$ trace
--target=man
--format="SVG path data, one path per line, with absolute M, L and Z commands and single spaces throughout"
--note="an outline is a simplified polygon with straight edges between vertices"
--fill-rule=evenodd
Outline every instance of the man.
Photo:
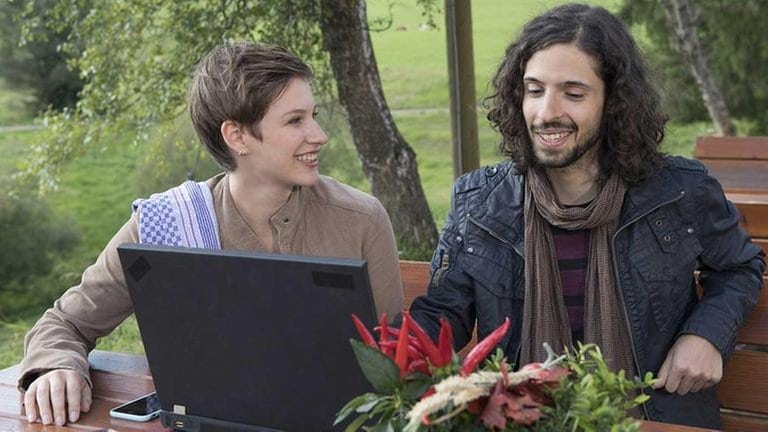
M 721 424 L 714 385 L 721 379 L 724 362 L 733 348 L 735 333 L 758 298 L 764 266 L 763 255 L 739 227 L 737 211 L 725 198 L 720 186 L 697 161 L 661 155 L 658 148 L 663 136 L 665 118 L 659 111 L 659 97 L 650 84 L 636 45 L 624 25 L 603 8 L 569 4 L 548 11 L 525 26 L 519 39 L 511 44 L 493 82 L 496 91 L 490 98 L 489 120 L 501 135 L 501 147 L 512 161 L 467 174 L 455 182 L 451 210 L 432 261 L 429 294 L 414 301 L 411 314 L 436 337 L 440 315 L 452 322 L 457 348 L 468 343 L 476 320 L 480 339 L 510 316 L 514 325 L 501 345 L 512 362 L 523 364 L 544 359 L 543 342 L 562 347 L 581 341 L 599 344 L 613 370 L 625 370 L 629 376 L 653 372 L 659 378 L 638 415 L 658 421 L 719 428 Z M 699 268 L 703 297 L 696 298 L 694 269 Z

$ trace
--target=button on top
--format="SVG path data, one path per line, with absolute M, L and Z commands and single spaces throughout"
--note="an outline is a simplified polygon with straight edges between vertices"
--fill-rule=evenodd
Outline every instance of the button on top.
M 689 227 L 687 230 L 687 233 L 692 234 L 694 233 L 694 229 Z
M 663 221 L 660 219 L 655 221 L 656 226 L 660 226 L 659 227 L 663 226 Z
M 474 248 L 472 247 L 468 247 L 467 250 L 468 253 L 472 253 L 474 252 Z
M 461 236 L 459 235 L 460 236 L 456 236 L 456 240 L 457 242 L 461 242 L 463 240 Z

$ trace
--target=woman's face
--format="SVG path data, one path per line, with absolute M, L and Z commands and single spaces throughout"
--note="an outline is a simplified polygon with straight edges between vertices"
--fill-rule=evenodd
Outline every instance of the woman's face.
M 314 186 L 319 179 L 319 153 L 321 148 L 327 141 L 327 136 L 316 121 L 317 109 L 309 83 L 304 79 L 296 77 L 290 80 L 282 94 L 270 105 L 263 118 L 256 127 L 262 137 L 257 138 L 245 133 L 244 139 L 248 155 L 238 158 L 238 171 L 247 171 L 246 175 L 253 177 L 256 184 L 268 186 L 276 186 L 289 189 L 295 186 Z

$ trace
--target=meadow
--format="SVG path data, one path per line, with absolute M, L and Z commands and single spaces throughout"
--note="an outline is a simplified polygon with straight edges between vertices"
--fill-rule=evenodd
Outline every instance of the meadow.
M 413 1 L 395 1 L 392 8 L 393 24 L 386 30 L 372 32 L 372 39 L 386 98 L 396 120 L 398 128 L 417 154 L 422 183 L 434 217 L 439 229 L 449 208 L 452 177 L 450 118 L 447 110 L 448 100 L 444 22 L 442 15 L 435 16 L 438 29 L 424 29 L 425 19 Z M 84 268 L 93 261 L 111 236 L 129 216 L 131 201 L 137 196 L 136 177 L 146 175 L 146 171 L 137 174 L 137 168 L 154 143 L 139 147 L 133 146 L 130 131 L 121 131 L 108 138 L 109 142 L 95 144 L 93 150 L 70 161 L 63 171 L 58 189 L 46 196 L 56 213 L 71 218 L 83 237 L 70 256 L 61 258 L 59 265 L 66 266 L 71 274 L 55 289 L 62 293 Z M 477 96 L 479 102 L 489 93 L 488 84 L 508 43 L 524 23 L 538 13 L 563 1 L 519 0 L 479 0 L 473 3 L 474 46 Z M 358 165 L 349 161 L 356 161 L 350 135 L 339 114 L 322 118 L 329 131 L 328 164 L 322 165 L 322 170 L 363 189 L 369 189 Z M 0 317 L 0 368 L 21 360 L 23 335 L 52 299 L 46 299 L 45 303 L 18 317 Z M 33 142 L 41 136 L 40 131 L 0 132 L 0 185 L 15 171 Z M 712 132 L 708 123 L 680 124 L 671 123 L 663 149 L 670 153 L 691 156 L 695 136 Z M 32 117 L 19 108 L 30 95 L 16 91 L 6 83 L 0 83 L 0 125 L 32 123 Z M 130 318 L 108 337 L 99 342 L 98 348 L 136 353 L 143 352 L 134 319 Z M 481 164 L 491 164 L 501 160 L 497 150 L 497 138 L 485 119 L 485 112 L 480 108 L 478 117 Z M 372 0 L 369 4 L 369 20 L 388 16 L 386 1 Z M 615 10 L 617 1 L 590 1 Z

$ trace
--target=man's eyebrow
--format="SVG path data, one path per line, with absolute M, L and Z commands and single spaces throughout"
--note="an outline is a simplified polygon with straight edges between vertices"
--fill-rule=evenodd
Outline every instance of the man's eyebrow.
M 572 81 L 567 81 L 561 84 L 562 87 L 579 87 L 587 89 L 592 89 L 591 85 L 583 81 L 571 80 Z
M 570 80 L 558 84 L 558 86 L 562 88 L 573 87 L 578 87 L 590 90 L 590 89 L 594 88 L 591 85 L 585 82 L 576 80 Z M 524 82 L 527 83 L 543 84 L 543 82 L 538 79 L 534 77 L 524 77 Z

